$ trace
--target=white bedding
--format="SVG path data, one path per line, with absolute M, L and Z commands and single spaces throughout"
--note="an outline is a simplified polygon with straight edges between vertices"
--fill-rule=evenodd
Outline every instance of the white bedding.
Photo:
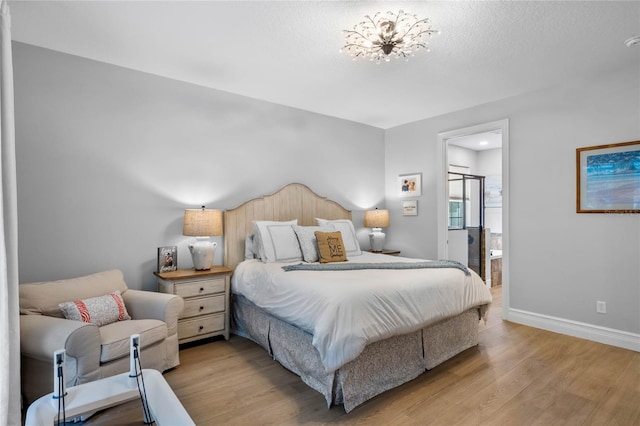
M 491 302 L 491 295 L 480 277 L 472 271 L 468 277 L 460 269 L 432 269 L 325 271 L 283 271 L 282 266 L 291 263 L 265 263 L 252 259 L 240 263 L 235 270 L 232 282 L 232 291 L 247 298 L 253 303 L 267 312 L 308 332 L 313 335 L 313 345 L 318 351 L 327 373 L 331 373 L 358 356 L 367 344 L 396 335 L 411 332 L 443 319 L 459 314 L 470 308 Z M 361 256 L 353 257 L 350 262 L 359 263 L 382 262 L 411 262 L 417 259 L 389 256 L 364 252 Z

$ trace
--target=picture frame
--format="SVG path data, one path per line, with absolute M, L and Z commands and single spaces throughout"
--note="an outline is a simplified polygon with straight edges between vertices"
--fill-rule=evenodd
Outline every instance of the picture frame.
M 157 254 L 157 272 L 160 273 L 169 272 L 177 270 L 178 259 L 177 256 L 177 246 L 165 246 L 161 247 L 158 247 Z
M 502 175 L 488 175 L 485 177 L 484 194 L 485 208 L 502 208 Z
M 417 216 L 418 212 L 417 204 L 417 200 L 406 200 L 408 201 L 403 201 L 402 206 L 402 212 L 403 216 Z
M 413 173 L 409 174 L 402 174 L 398 176 L 398 196 L 401 198 L 417 197 L 421 196 L 421 173 Z
M 640 141 L 618 143 L 580 148 L 576 148 L 576 213 L 640 213 Z

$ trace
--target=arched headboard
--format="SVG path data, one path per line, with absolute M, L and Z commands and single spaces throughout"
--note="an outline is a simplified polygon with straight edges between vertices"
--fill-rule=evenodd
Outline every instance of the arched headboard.
M 244 245 L 246 236 L 253 232 L 253 221 L 260 220 L 284 221 L 298 219 L 298 225 L 309 226 L 315 225 L 315 218 L 336 219 L 351 219 L 351 211 L 346 209 L 336 202 L 319 196 L 306 186 L 298 183 L 292 183 L 269 195 L 265 195 L 245 202 L 238 207 L 226 211 L 224 216 L 225 234 L 225 265 L 233 269 L 240 262 L 245 259 Z

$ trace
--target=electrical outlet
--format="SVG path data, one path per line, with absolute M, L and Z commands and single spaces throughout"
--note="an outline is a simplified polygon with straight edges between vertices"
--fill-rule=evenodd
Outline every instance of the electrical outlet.
M 597 301 L 596 304 L 596 311 L 597 313 L 606 314 L 606 302 L 604 301 Z

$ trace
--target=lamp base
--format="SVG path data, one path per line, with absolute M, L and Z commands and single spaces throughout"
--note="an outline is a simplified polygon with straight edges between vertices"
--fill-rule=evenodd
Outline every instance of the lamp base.
M 211 242 L 208 237 L 196 237 L 196 242 L 188 245 L 189 250 L 190 250 L 195 270 L 207 270 L 211 269 L 217 244 L 216 242 Z
M 386 236 L 385 233 L 381 232 L 381 228 L 372 228 L 372 232 L 369 235 L 370 244 L 372 252 L 382 252 Z

